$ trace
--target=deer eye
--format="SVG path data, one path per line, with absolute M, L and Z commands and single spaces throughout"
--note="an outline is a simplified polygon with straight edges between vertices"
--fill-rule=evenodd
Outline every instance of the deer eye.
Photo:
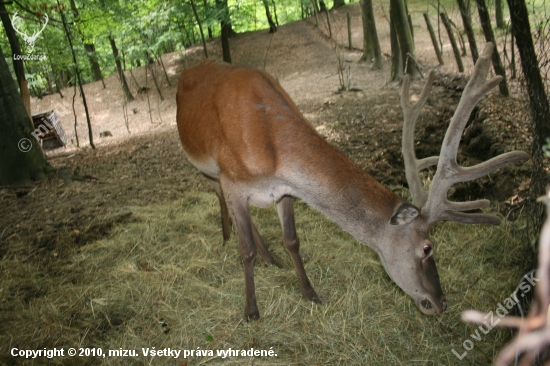
M 432 247 L 428 245 L 426 245 L 423 247 L 423 251 L 426 257 L 430 255 L 432 251 Z

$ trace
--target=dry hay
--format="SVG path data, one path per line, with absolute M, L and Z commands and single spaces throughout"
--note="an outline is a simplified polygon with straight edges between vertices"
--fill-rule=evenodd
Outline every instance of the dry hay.
M 124 208 L 113 215 L 132 215 L 133 219 L 116 224 L 109 235 L 80 247 L 60 265 L 48 267 L 52 259 L 32 260 L 24 251 L 8 250 L 0 262 L 2 277 L 0 284 L 1 364 L 21 364 L 23 360 L 7 357 L 10 348 L 29 349 L 81 347 L 101 347 L 105 353 L 109 349 L 135 349 L 140 356 L 96 358 L 90 357 L 38 358 L 32 364 L 183 365 L 249 364 L 262 365 L 355 365 L 449 365 L 459 363 L 451 349 L 463 354 L 462 341 L 472 339 L 474 346 L 462 363 L 486 365 L 511 336 L 510 330 L 493 329 L 478 342 L 469 337 L 478 327 L 460 322 L 460 314 L 464 309 L 496 310 L 497 304 L 513 292 L 521 275 L 516 268 L 522 255 L 519 243 L 520 222 L 504 222 L 500 227 L 442 224 L 433 229 L 432 237 L 436 245 L 436 260 L 449 307 L 443 315 L 430 317 L 421 314 L 411 299 L 389 279 L 375 253 L 357 242 L 326 219 L 300 202 L 296 204 L 297 223 L 305 266 L 311 281 L 324 303 L 315 305 L 302 299 L 292 264 L 284 249 L 275 209 L 252 210 L 254 219 L 272 253 L 283 268 L 268 267 L 257 257 L 255 272 L 260 320 L 248 323 L 243 320 L 244 278 L 235 235 L 223 246 L 217 199 L 213 193 L 189 192 L 183 198 L 168 204 Z M 141 350 L 148 347 L 195 350 L 214 350 L 214 357 L 154 358 L 141 356 Z M 216 357 L 216 349 L 274 349 L 277 357 Z

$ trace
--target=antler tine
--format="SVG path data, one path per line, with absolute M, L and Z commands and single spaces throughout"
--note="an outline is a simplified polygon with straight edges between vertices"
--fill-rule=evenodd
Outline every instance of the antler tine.
M 15 25 L 14 24 L 14 20 L 18 19 L 18 12 L 16 11 L 13 16 L 11 20 L 12 28 L 18 33 L 24 37 L 24 38 L 28 36 L 24 33 L 19 31 Z
M 487 80 L 487 76 L 491 65 L 491 57 L 494 46 L 489 42 L 485 47 L 475 66 L 473 74 L 463 92 L 462 96 L 443 140 L 437 170 L 432 182 L 423 214 L 426 221 L 432 225 L 440 221 L 446 220 L 472 224 L 477 223 L 486 223 L 497 225 L 501 222 L 495 215 L 483 214 L 469 214 L 461 212 L 488 206 L 489 202 L 485 200 L 458 203 L 454 202 L 449 202 L 446 198 L 449 189 L 454 183 L 469 181 L 486 175 L 512 162 L 528 160 L 528 155 L 520 151 L 514 151 L 502 154 L 487 161 L 471 167 L 459 167 L 456 160 L 458 147 L 463 131 L 471 113 L 477 103 L 493 88 L 501 81 L 502 77 L 497 76 Z
M 49 19 L 50 18 L 46 15 L 48 14 L 44 14 L 44 18 L 45 20 L 43 25 L 41 29 L 33 34 L 33 36 L 34 36 L 41 33 L 45 28 L 48 23 Z
M 403 81 L 401 99 L 401 106 L 403 111 L 404 123 L 402 139 L 402 152 L 404 161 L 406 177 L 414 204 L 421 208 L 425 204 L 428 197 L 428 192 L 423 189 L 418 173 L 421 170 L 438 163 L 438 156 L 421 159 L 416 158 L 414 146 L 414 131 L 417 119 L 427 99 L 434 80 L 434 72 L 431 71 L 418 101 L 413 105 L 410 104 L 409 93 L 410 79 L 410 75 L 405 75 Z

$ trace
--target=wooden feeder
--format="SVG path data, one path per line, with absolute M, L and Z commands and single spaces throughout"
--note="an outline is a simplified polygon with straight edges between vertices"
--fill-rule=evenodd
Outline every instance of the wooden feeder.
M 32 115 L 34 129 L 33 136 L 39 139 L 41 145 L 44 150 L 54 149 L 60 147 L 65 146 L 66 140 L 66 136 L 58 117 L 52 109 L 44 112 L 40 112 Z

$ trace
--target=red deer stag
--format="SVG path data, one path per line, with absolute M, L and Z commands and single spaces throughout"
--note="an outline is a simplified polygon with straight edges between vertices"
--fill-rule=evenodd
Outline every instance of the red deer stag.
M 461 99 L 444 139 L 440 156 L 417 160 L 414 152 L 413 135 L 416 120 L 428 96 L 435 76 L 431 73 L 418 101 L 414 106 L 409 104 L 409 78 L 404 79 L 401 103 L 404 115 L 403 150 L 407 178 L 414 203 L 410 204 L 379 183 L 321 137 L 305 118 L 281 86 L 267 73 L 217 62 L 206 61 L 181 73 L 177 94 L 177 123 L 182 144 L 189 161 L 202 172 L 216 192 L 220 202 L 224 239 L 230 236 L 228 208 L 238 236 L 240 252 L 244 267 L 246 294 L 245 319 L 258 319 L 259 311 L 256 303 L 253 267 L 257 248 L 268 263 L 273 261 L 250 217 L 249 203 L 264 208 L 275 202 L 282 227 L 284 244 L 290 255 L 298 277 L 303 297 L 314 302 L 320 302 L 307 277 L 300 254 L 293 209 L 293 197 L 299 198 L 332 220 L 362 243 L 375 250 L 392 280 L 412 298 L 424 314 L 440 314 L 447 306 L 433 256 L 433 244 L 429 237 L 429 229 L 439 221 L 448 220 L 471 224 L 478 223 L 500 224 L 496 215 L 464 212 L 489 206 L 488 199 L 469 202 L 449 202 L 445 197 L 452 184 L 481 177 L 510 163 L 529 159 L 525 152 L 509 152 L 472 167 L 457 166 L 456 155 L 462 132 L 473 108 L 486 93 L 500 82 L 500 76 L 485 81 L 491 64 L 492 44 L 487 44 Z M 420 170 L 437 163 L 437 171 L 428 193 L 423 189 L 418 174 Z

